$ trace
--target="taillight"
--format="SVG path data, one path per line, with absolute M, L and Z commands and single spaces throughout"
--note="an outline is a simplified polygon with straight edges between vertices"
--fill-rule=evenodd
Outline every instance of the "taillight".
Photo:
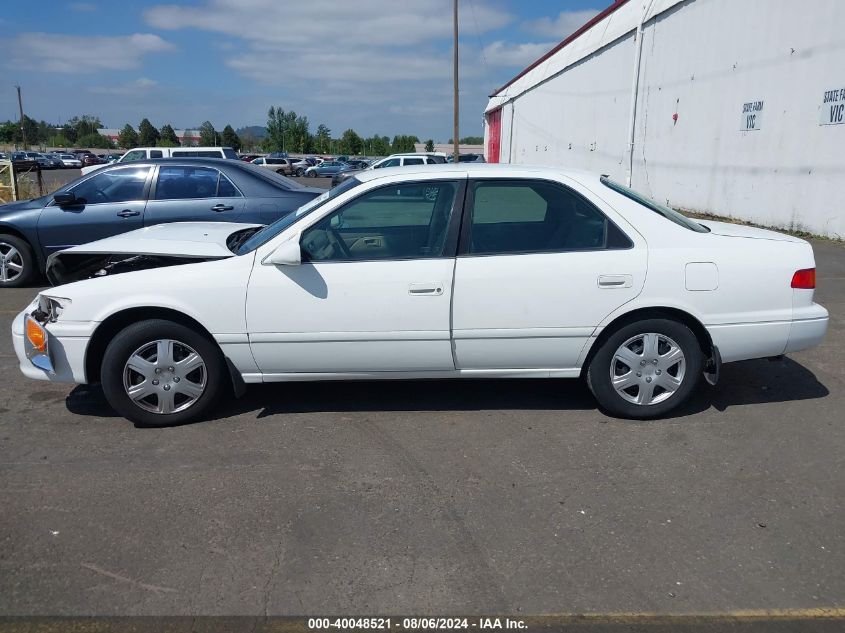
M 796 271 L 793 276 L 791 284 L 791 287 L 797 289 L 814 289 L 816 286 L 816 268 L 809 268 Z

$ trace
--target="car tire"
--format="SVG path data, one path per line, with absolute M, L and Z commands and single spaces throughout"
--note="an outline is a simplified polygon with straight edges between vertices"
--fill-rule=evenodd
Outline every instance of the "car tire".
M 306 172 L 306 176 L 313 178 L 316 178 L 317 176 L 316 171 Z
M 649 419 L 664 415 L 682 405 L 692 394 L 701 377 L 704 359 L 699 343 L 694 333 L 684 324 L 673 320 L 657 318 L 638 321 L 620 327 L 606 339 L 591 360 L 586 373 L 587 384 L 603 410 L 616 417 L 636 419 Z
M 226 387 L 225 363 L 219 348 L 212 340 L 181 324 L 164 319 L 150 319 L 133 324 L 120 331 L 107 346 L 101 365 L 101 383 L 106 399 L 116 412 L 140 426 L 171 426 L 200 420 L 210 412 Z M 159 355 L 163 350 L 164 355 L 159 363 Z M 187 362 L 185 366 L 178 365 Z
M 296 175 L 298 177 L 302 177 L 304 174 L 305 173 L 303 169 L 301 169 L 301 168 L 297 170 Z
M 14 288 L 26 285 L 36 277 L 36 260 L 29 244 L 21 238 L 13 235 L 0 234 L 0 287 Z

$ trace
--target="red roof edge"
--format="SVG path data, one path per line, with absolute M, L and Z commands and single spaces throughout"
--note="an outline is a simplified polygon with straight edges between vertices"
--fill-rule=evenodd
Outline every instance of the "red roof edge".
M 575 40 L 593 26 L 626 4 L 630 0 L 614 0 L 613 4 L 609 6 L 594 17 L 552 49 L 527 67 L 505 84 L 496 90 L 490 97 L 496 96 L 519 79 L 551 57 L 566 46 Z

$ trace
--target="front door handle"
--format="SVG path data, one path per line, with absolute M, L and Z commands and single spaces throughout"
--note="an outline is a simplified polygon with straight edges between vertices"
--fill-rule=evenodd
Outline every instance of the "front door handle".
M 409 294 L 414 295 L 429 295 L 438 296 L 443 294 L 443 284 L 439 282 L 422 282 L 418 283 L 411 283 L 409 287 Z
M 140 211 L 127 209 L 117 213 L 117 216 L 124 218 L 126 218 L 140 215 Z
M 599 275 L 598 280 L 598 286 L 603 289 L 622 288 L 631 288 L 633 284 L 632 275 L 622 274 L 615 274 L 611 275 Z
M 220 212 L 230 210 L 231 210 L 235 207 L 229 205 L 225 205 L 221 203 L 219 203 L 211 207 L 211 210 L 216 212 Z

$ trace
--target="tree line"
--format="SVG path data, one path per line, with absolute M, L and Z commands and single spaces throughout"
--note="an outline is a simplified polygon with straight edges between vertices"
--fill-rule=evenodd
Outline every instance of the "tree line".
M 330 128 L 321 122 L 312 135 L 310 128 L 310 123 L 307 116 L 299 115 L 294 111 L 286 111 L 282 108 L 271 106 L 268 111 L 267 127 L 267 136 L 259 142 L 262 150 L 269 152 L 285 152 L 301 154 L 311 153 L 382 156 L 394 153 L 415 151 L 415 144 L 420 142 L 416 135 L 395 135 L 392 140 L 387 136 L 376 134 L 370 137 L 362 137 L 353 129 L 347 129 L 338 137 L 333 137 Z
M 197 129 L 185 129 L 185 135 L 198 136 L 198 145 L 231 147 L 236 150 L 275 152 L 384 156 L 392 153 L 413 152 L 420 141 L 416 135 L 396 135 L 392 138 L 377 134 L 365 138 L 352 129 L 347 129 L 338 137 L 333 137 L 330 129 L 321 122 L 312 134 L 308 117 L 272 105 L 268 110 L 267 135 L 260 139 L 248 130 L 240 137 L 231 125 L 227 125 L 219 133 L 210 121 L 203 122 Z M 59 126 L 36 120 L 24 115 L 22 132 L 20 120 L 0 123 L 0 143 L 22 145 L 25 131 L 27 144 L 57 147 L 83 147 L 109 149 L 116 147 L 127 149 L 134 147 L 177 147 L 180 143 L 173 127 L 168 123 L 157 129 L 147 118 L 143 118 L 136 129 L 127 122 L 119 132 L 116 143 L 97 131 L 104 127 L 99 117 L 88 115 L 76 116 Z M 430 138 L 426 144 L 427 151 L 433 150 L 433 142 Z

